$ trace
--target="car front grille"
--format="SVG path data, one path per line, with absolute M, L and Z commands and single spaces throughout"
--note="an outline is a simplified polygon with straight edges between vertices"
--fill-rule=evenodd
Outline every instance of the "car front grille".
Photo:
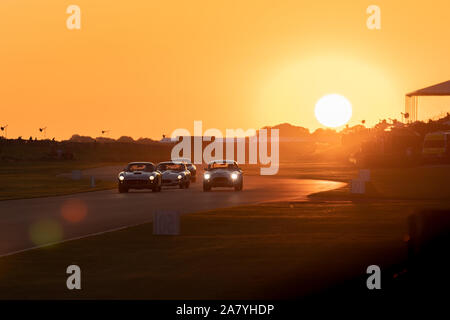
M 145 180 L 127 180 L 127 183 L 133 185 L 140 185 L 147 184 L 147 181 Z
M 218 184 L 227 184 L 229 182 L 228 178 L 224 177 L 218 177 L 213 179 L 213 183 Z

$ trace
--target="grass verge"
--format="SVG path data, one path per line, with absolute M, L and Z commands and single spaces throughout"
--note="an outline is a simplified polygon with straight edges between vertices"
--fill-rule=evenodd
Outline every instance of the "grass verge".
M 450 189 L 447 184 L 450 180 L 450 166 L 422 166 L 424 167 L 402 168 L 379 168 L 371 170 L 370 190 L 365 195 L 353 194 L 350 193 L 350 184 L 340 189 L 327 191 L 311 195 L 312 198 L 343 199 L 365 199 L 374 198 L 378 199 L 429 200 L 445 200 L 450 199 Z M 358 177 L 355 172 L 353 178 Z
M 54 162 L 37 161 L 31 162 L 3 163 L 0 167 L 0 177 L 1 181 L 0 188 L 0 200 L 5 200 L 29 198 L 63 195 L 81 192 L 95 191 L 109 189 L 117 185 L 111 181 L 101 180 L 96 180 L 96 186 L 91 188 L 90 179 L 73 180 L 68 178 L 58 177 L 59 174 L 76 170 L 80 170 L 108 165 L 110 163 L 94 163 L 74 162 L 70 161 L 64 162 Z

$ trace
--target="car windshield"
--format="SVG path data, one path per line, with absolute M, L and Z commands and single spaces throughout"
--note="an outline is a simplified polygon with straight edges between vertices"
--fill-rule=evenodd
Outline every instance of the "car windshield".
M 208 165 L 208 170 L 222 169 L 231 170 L 237 170 L 239 169 L 237 165 L 234 163 L 225 163 L 215 162 Z
M 180 158 L 178 159 L 171 159 L 173 160 L 186 163 L 186 165 L 188 165 L 192 164 L 191 160 L 186 158 Z
M 150 172 L 155 171 L 155 169 L 154 165 L 146 163 L 134 163 L 128 165 L 126 171 L 131 172 L 139 171 Z
M 185 169 L 185 168 L 184 164 L 178 163 L 162 163 L 157 166 L 157 170 L 162 171 L 169 171 L 167 170 L 176 171 L 184 171 Z

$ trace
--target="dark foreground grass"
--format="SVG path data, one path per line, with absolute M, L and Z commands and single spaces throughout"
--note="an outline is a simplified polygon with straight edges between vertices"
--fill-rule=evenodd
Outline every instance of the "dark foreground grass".
M 86 178 L 79 180 L 73 180 L 68 178 L 57 176 L 60 174 L 70 172 L 73 170 L 79 170 L 110 165 L 109 163 L 89 163 L 73 161 L 58 162 L 54 161 L 50 162 L 46 161 L 3 163 L 0 166 L 0 177 L 1 181 L 0 188 L 0 200 L 6 200 L 28 198 L 51 196 L 63 195 L 81 192 L 95 191 L 109 189 L 115 187 L 115 183 L 108 181 L 96 180 L 96 186 L 91 188 L 90 179 Z
M 141 299 L 237 299 L 278 298 L 307 295 L 356 275 L 364 273 L 368 265 L 377 264 L 383 267 L 404 258 L 406 254 L 405 239 L 407 232 L 406 217 L 420 207 L 450 206 L 446 203 L 362 202 L 298 202 L 294 203 L 275 203 L 218 210 L 182 216 L 180 236 L 152 236 L 152 223 L 124 230 L 64 243 L 0 258 L 0 299 L 45 299 L 49 298 L 104 299 L 108 298 Z M 82 272 L 82 291 L 70 291 L 66 289 L 66 267 L 72 264 L 80 265 Z

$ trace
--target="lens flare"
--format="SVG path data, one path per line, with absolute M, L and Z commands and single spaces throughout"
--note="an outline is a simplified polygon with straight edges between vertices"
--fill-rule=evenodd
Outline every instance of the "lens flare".
M 56 221 L 52 220 L 41 220 L 31 225 L 29 232 L 30 240 L 36 245 L 42 245 L 50 243 L 57 242 L 61 240 L 63 234 L 61 226 Z
M 67 221 L 73 223 L 77 223 L 83 220 L 84 220 L 87 215 L 87 207 L 85 203 L 81 200 L 79 199 L 69 199 L 62 205 L 61 210 L 62 217 Z

